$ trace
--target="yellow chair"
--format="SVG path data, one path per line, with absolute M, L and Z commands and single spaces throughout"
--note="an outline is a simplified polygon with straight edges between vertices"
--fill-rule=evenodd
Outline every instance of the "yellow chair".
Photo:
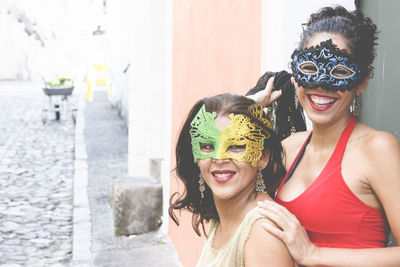
M 87 101 L 92 102 L 93 100 L 93 89 L 92 85 L 101 86 L 106 86 L 108 100 L 110 100 L 111 94 L 110 89 L 111 91 L 111 88 L 109 76 L 108 66 L 104 64 L 93 64 L 95 65 L 91 66 L 86 76 L 87 88 L 86 97 Z

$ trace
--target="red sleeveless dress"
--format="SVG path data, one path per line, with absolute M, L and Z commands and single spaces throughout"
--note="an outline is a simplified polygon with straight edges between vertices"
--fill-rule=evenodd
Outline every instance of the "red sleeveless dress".
M 348 187 L 343 178 L 341 171 L 341 161 L 350 135 L 356 123 L 356 119 L 352 116 L 348 124 L 343 132 L 333 153 L 322 171 L 312 184 L 300 195 L 291 201 L 284 201 L 279 198 L 279 192 L 284 183 L 289 179 L 302 156 L 311 137 L 311 132 L 304 144 L 277 191 L 275 199 L 277 203 L 286 207 L 290 212 L 294 214 L 307 231 L 310 239 L 316 246 L 325 247 L 350 248 L 362 248 L 385 247 L 387 242 L 388 228 L 384 213 L 378 209 L 367 205 L 360 200 Z

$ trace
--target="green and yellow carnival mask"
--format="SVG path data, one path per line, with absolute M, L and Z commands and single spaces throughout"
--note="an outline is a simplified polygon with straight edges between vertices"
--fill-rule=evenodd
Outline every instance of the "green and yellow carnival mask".
M 262 155 L 264 147 L 264 140 L 270 137 L 269 133 L 260 126 L 255 123 L 251 122 L 250 118 L 241 114 L 230 114 L 230 123 L 226 129 L 220 132 L 215 123 L 216 113 L 208 113 L 204 104 L 192 121 L 190 130 L 192 149 L 195 163 L 199 159 L 213 158 L 216 159 L 233 159 L 239 162 L 249 162 L 253 167 L 257 167 L 257 164 Z M 262 116 L 263 110 L 262 106 L 257 103 L 248 108 L 252 116 L 272 130 L 271 123 Z M 235 155 L 231 153 L 231 147 L 245 147 L 244 152 L 239 155 Z M 210 153 L 203 152 L 202 149 L 205 145 Z

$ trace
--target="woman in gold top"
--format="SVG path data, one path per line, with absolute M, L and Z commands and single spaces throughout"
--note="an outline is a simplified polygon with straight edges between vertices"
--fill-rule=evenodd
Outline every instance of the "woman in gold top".
M 263 230 L 262 224 L 269 222 L 258 213 L 257 201 L 271 200 L 271 196 L 275 190 L 285 171 L 282 164 L 282 148 L 279 140 L 273 131 L 271 122 L 267 119 L 263 111 L 262 106 L 243 96 L 224 94 L 199 100 L 191 110 L 181 130 L 176 149 L 176 173 L 185 186 L 185 193 L 179 197 L 176 192 L 172 197 L 169 212 L 171 217 L 178 225 L 178 221 L 174 214 L 174 210 L 186 209 L 193 213 L 193 229 L 197 234 L 201 235 L 199 228 L 201 224 L 204 233 L 204 222 L 211 222 L 206 242 L 197 266 L 294 266 L 294 264 L 285 245 L 277 238 Z

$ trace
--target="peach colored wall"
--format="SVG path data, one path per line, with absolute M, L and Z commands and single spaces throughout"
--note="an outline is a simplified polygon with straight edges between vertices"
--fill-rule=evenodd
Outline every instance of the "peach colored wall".
M 192 105 L 200 98 L 224 92 L 243 94 L 249 89 L 254 86 L 260 74 L 261 48 L 261 0 L 244 1 L 240 0 L 175 0 L 173 4 L 173 56 L 172 79 L 172 143 L 171 168 L 175 167 L 175 158 L 174 153 L 177 136 L 184 119 Z M 197 237 L 191 226 L 191 214 L 184 212 L 178 217 L 181 225 L 177 227 L 170 219 L 169 228 L 169 233 L 178 251 L 181 261 L 185 267 L 194 266 L 200 254 L 204 239 Z M 177 177 L 171 175 L 170 192 L 182 191 L 182 185 L 177 182 Z

